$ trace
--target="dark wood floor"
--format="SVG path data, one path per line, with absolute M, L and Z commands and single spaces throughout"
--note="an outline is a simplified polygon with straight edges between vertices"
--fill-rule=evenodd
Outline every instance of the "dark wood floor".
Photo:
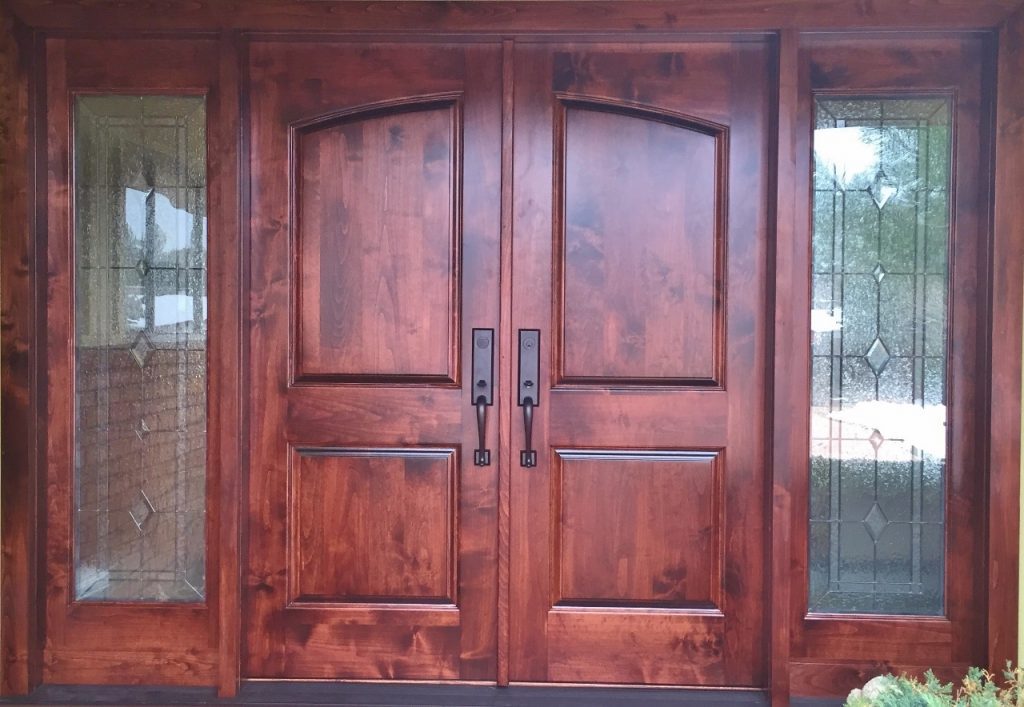
M 471 685 L 419 685 L 281 682 L 250 682 L 244 684 L 237 699 L 219 701 L 210 689 L 127 687 L 90 687 L 49 685 L 40 688 L 28 698 L 11 698 L 0 700 L 1 704 L 48 705 L 334 705 L 373 707 L 597 707 L 621 705 L 768 705 L 767 697 L 763 693 L 702 690 L 643 689 L 582 687 L 513 686 L 506 688 Z M 793 701 L 794 707 L 830 707 L 843 704 L 841 700 L 798 699 Z

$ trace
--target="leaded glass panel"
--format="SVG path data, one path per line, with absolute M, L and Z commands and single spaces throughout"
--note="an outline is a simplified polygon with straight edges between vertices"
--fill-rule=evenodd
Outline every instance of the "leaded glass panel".
M 943 615 L 943 598 L 946 449 L 946 381 L 951 102 L 947 97 L 909 98 L 818 97 L 815 102 L 812 268 L 812 377 L 810 465 L 809 608 L 811 612 Z
M 206 166 L 205 101 L 201 96 L 78 96 L 74 114 L 74 194 L 76 303 L 75 394 L 75 595 L 78 600 L 201 602 L 205 594 L 206 379 Z

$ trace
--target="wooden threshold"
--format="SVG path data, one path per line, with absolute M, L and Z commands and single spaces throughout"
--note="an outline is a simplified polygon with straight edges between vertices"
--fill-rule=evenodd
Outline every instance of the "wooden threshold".
M 326 681 L 258 681 L 243 681 L 237 697 L 217 700 L 214 688 L 180 688 L 137 686 L 87 686 L 43 685 L 28 697 L 0 699 L 0 704 L 81 705 L 167 705 L 171 704 L 250 705 L 334 705 L 444 707 L 510 707 L 524 705 L 543 707 L 591 707 L 595 705 L 769 705 L 767 692 L 753 690 L 695 689 L 514 684 L 506 688 L 491 685 L 330 682 Z M 842 704 L 842 700 L 817 698 L 794 698 L 791 703 L 795 707 L 829 707 Z

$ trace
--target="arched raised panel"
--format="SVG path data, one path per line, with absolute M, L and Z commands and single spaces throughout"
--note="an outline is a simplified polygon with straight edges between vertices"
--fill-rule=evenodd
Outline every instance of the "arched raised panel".
M 560 107 L 563 123 L 561 133 L 562 188 L 559 202 L 562 209 L 560 254 L 561 296 L 561 383 L 664 385 L 721 385 L 720 352 L 724 350 L 722 318 L 724 212 L 725 130 L 673 115 L 615 105 L 565 100 Z
M 295 130 L 293 181 L 295 211 L 296 285 L 297 291 L 295 377 L 297 381 L 450 382 L 456 381 L 458 326 L 458 233 L 456 212 L 459 167 L 459 106 L 455 100 L 431 101 L 357 111 Z

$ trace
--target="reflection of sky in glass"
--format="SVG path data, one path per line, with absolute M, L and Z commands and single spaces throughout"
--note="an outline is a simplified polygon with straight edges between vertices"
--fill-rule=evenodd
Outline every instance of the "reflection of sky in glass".
M 850 187 L 861 177 L 873 178 L 879 169 L 879 139 L 880 131 L 876 128 L 850 127 L 837 127 L 835 128 L 822 128 L 814 130 L 814 147 L 815 157 L 826 170 L 834 175 L 838 186 L 844 189 Z
M 185 209 L 176 208 L 166 196 L 157 192 L 154 196 L 155 223 L 157 230 L 164 237 L 154 239 L 154 246 L 166 253 L 192 248 L 192 236 L 196 217 Z M 154 299 L 154 327 L 160 327 L 192 322 L 194 318 L 193 297 L 188 294 L 158 294 Z M 134 241 L 143 242 L 146 230 L 146 200 L 151 192 L 126 187 L 125 192 L 125 214 L 126 226 Z M 206 249 L 206 219 L 204 215 L 202 222 L 203 249 Z M 136 328 L 146 328 L 145 318 L 130 321 Z M 204 295 L 202 302 L 204 320 L 207 312 L 207 299 Z
M 946 456 L 946 427 L 947 413 L 946 406 L 941 404 L 927 405 L 881 401 L 862 401 L 831 413 L 827 408 L 812 408 L 812 416 L 827 429 L 829 419 L 846 423 L 845 437 L 868 439 L 876 429 L 886 440 L 869 458 L 881 461 L 904 461 L 915 449 L 941 460 Z M 847 449 L 846 458 L 851 458 Z
M 171 295 L 159 295 L 154 298 L 154 325 L 158 327 L 193 321 L 193 297 L 182 294 L 175 294 Z M 203 317 L 206 320 L 207 297 L 202 297 Z
M 164 194 L 156 193 L 154 202 L 156 227 L 164 234 L 164 239 L 157 239 L 155 244 L 165 253 L 190 248 L 192 244 L 192 234 L 195 223 L 195 217 L 185 209 L 176 208 Z M 146 199 L 150 192 L 129 188 L 125 189 L 125 213 L 126 225 L 134 240 L 142 242 L 145 236 L 146 216 Z M 204 215 L 202 223 L 203 248 L 206 249 L 206 218 Z
M 814 408 L 813 415 L 849 424 L 862 431 L 866 440 L 875 429 L 884 436 L 887 442 L 876 451 L 879 461 L 902 461 L 915 448 L 928 455 L 944 460 L 946 453 L 946 405 L 927 405 L 880 401 L 862 401 L 834 412 L 821 408 Z M 832 175 L 837 189 L 844 190 L 870 187 L 881 169 L 880 144 L 883 131 L 876 127 L 843 127 L 817 128 L 814 132 L 814 151 L 817 172 Z M 843 330 L 843 314 L 841 306 L 830 309 L 813 309 L 811 315 L 811 330 L 817 333 L 828 333 Z M 848 436 L 855 437 L 860 435 L 847 431 Z

